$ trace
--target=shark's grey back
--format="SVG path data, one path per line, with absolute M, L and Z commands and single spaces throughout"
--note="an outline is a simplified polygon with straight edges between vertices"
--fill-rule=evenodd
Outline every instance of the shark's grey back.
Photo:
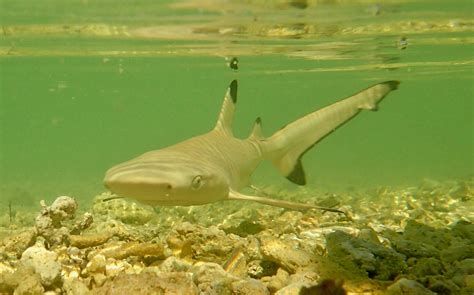
M 232 136 L 217 129 L 203 135 L 197 136 L 167 148 L 174 153 L 178 152 L 189 156 L 188 161 L 212 168 L 227 176 L 230 188 L 238 190 L 249 184 L 249 180 L 252 173 L 263 159 L 260 147 L 254 140 L 239 139 Z

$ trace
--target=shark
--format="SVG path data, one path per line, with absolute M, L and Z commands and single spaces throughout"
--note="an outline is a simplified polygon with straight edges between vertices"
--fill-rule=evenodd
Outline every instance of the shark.
M 226 200 L 241 200 L 258 202 L 264 204 L 294 210 L 314 209 L 342 213 L 340 209 L 317 206 L 312 204 L 294 202 L 266 196 L 248 195 L 240 192 L 246 187 L 251 186 L 251 175 L 262 161 L 267 160 L 271 161 L 280 174 L 296 185 L 305 185 L 307 181 L 301 158 L 316 144 L 364 110 L 377 110 L 380 102 L 392 91 L 398 88 L 399 82 L 395 80 L 378 83 L 348 97 L 323 108 L 312 112 L 286 125 L 269 137 L 265 137 L 262 132 L 262 122 L 259 116 L 255 121 L 251 133 L 247 138 L 241 139 L 233 135 L 232 125 L 236 108 L 238 87 L 238 80 L 233 80 L 227 89 L 215 127 L 210 131 L 164 148 L 147 152 L 137 157 L 112 167 L 105 173 L 104 186 L 119 198 L 126 197 L 153 206 L 182 206 L 199 205 Z

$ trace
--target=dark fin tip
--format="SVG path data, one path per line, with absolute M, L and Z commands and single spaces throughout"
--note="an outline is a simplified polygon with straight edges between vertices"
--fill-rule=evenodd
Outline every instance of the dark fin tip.
M 255 122 L 260 125 L 262 124 L 262 121 L 260 117 L 257 117 Z
M 238 85 L 237 80 L 233 80 L 230 85 L 230 95 L 232 100 L 234 104 L 237 102 L 237 91 Z
M 398 87 L 400 83 L 400 81 L 394 80 L 390 81 L 383 82 L 383 83 L 389 86 L 391 90 L 395 90 L 399 88 Z
M 287 179 L 294 183 L 298 185 L 306 185 L 306 180 L 305 173 L 303 169 L 302 164 L 300 159 L 299 158 L 291 173 L 286 176 Z

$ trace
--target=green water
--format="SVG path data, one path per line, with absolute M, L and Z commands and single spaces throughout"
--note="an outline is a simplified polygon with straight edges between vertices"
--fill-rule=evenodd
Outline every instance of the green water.
M 104 172 L 111 166 L 147 151 L 163 147 L 209 130 L 214 126 L 225 90 L 232 79 L 239 80 L 239 103 L 234 126 L 236 136 L 247 137 L 255 117 L 262 116 L 266 136 L 306 113 L 336 101 L 380 81 L 396 79 L 401 81 L 400 88 L 382 102 L 379 112 L 366 112 L 327 138 L 304 156 L 304 163 L 309 184 L 333 190 L 367 186 L 415 184 L 426 178 L 442 180 L 469 177 L 474 171 L 473 142 L 473 79 L 474 25 L 472 1 L 390 1 L 383 5 L 373 1 L 323 1 L 322 5 L 309 0 L 305 9 L 295 7 L 288 1 L 230 1 L 223 4 L 217 1 L 206 1 L 200 6 L 194 2 L 142 1 L 0 1 L 0 21 L 3 31 L 0 40 L 0 201 L 3 209 L 9 200 L 15 204 L 36 204 L 39 199 L 50 200 L 65 193 L 86 201 L 104 190 L 101 184 Z M 254 174 L 255 184 L 287 183 L 268 165 L 264 165 Z M 225 57 L 239 57 L 239 71 L 233 71 L 227 66 Z

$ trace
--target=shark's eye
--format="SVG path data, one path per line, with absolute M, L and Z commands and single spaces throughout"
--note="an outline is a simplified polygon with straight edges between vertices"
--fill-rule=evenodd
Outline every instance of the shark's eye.
M 193 178 L 192 183 L 191 185 L 193 189 L 198 189 L 202 186 L 203 182 L 202 180 L 202 176 L 198 175 Z

